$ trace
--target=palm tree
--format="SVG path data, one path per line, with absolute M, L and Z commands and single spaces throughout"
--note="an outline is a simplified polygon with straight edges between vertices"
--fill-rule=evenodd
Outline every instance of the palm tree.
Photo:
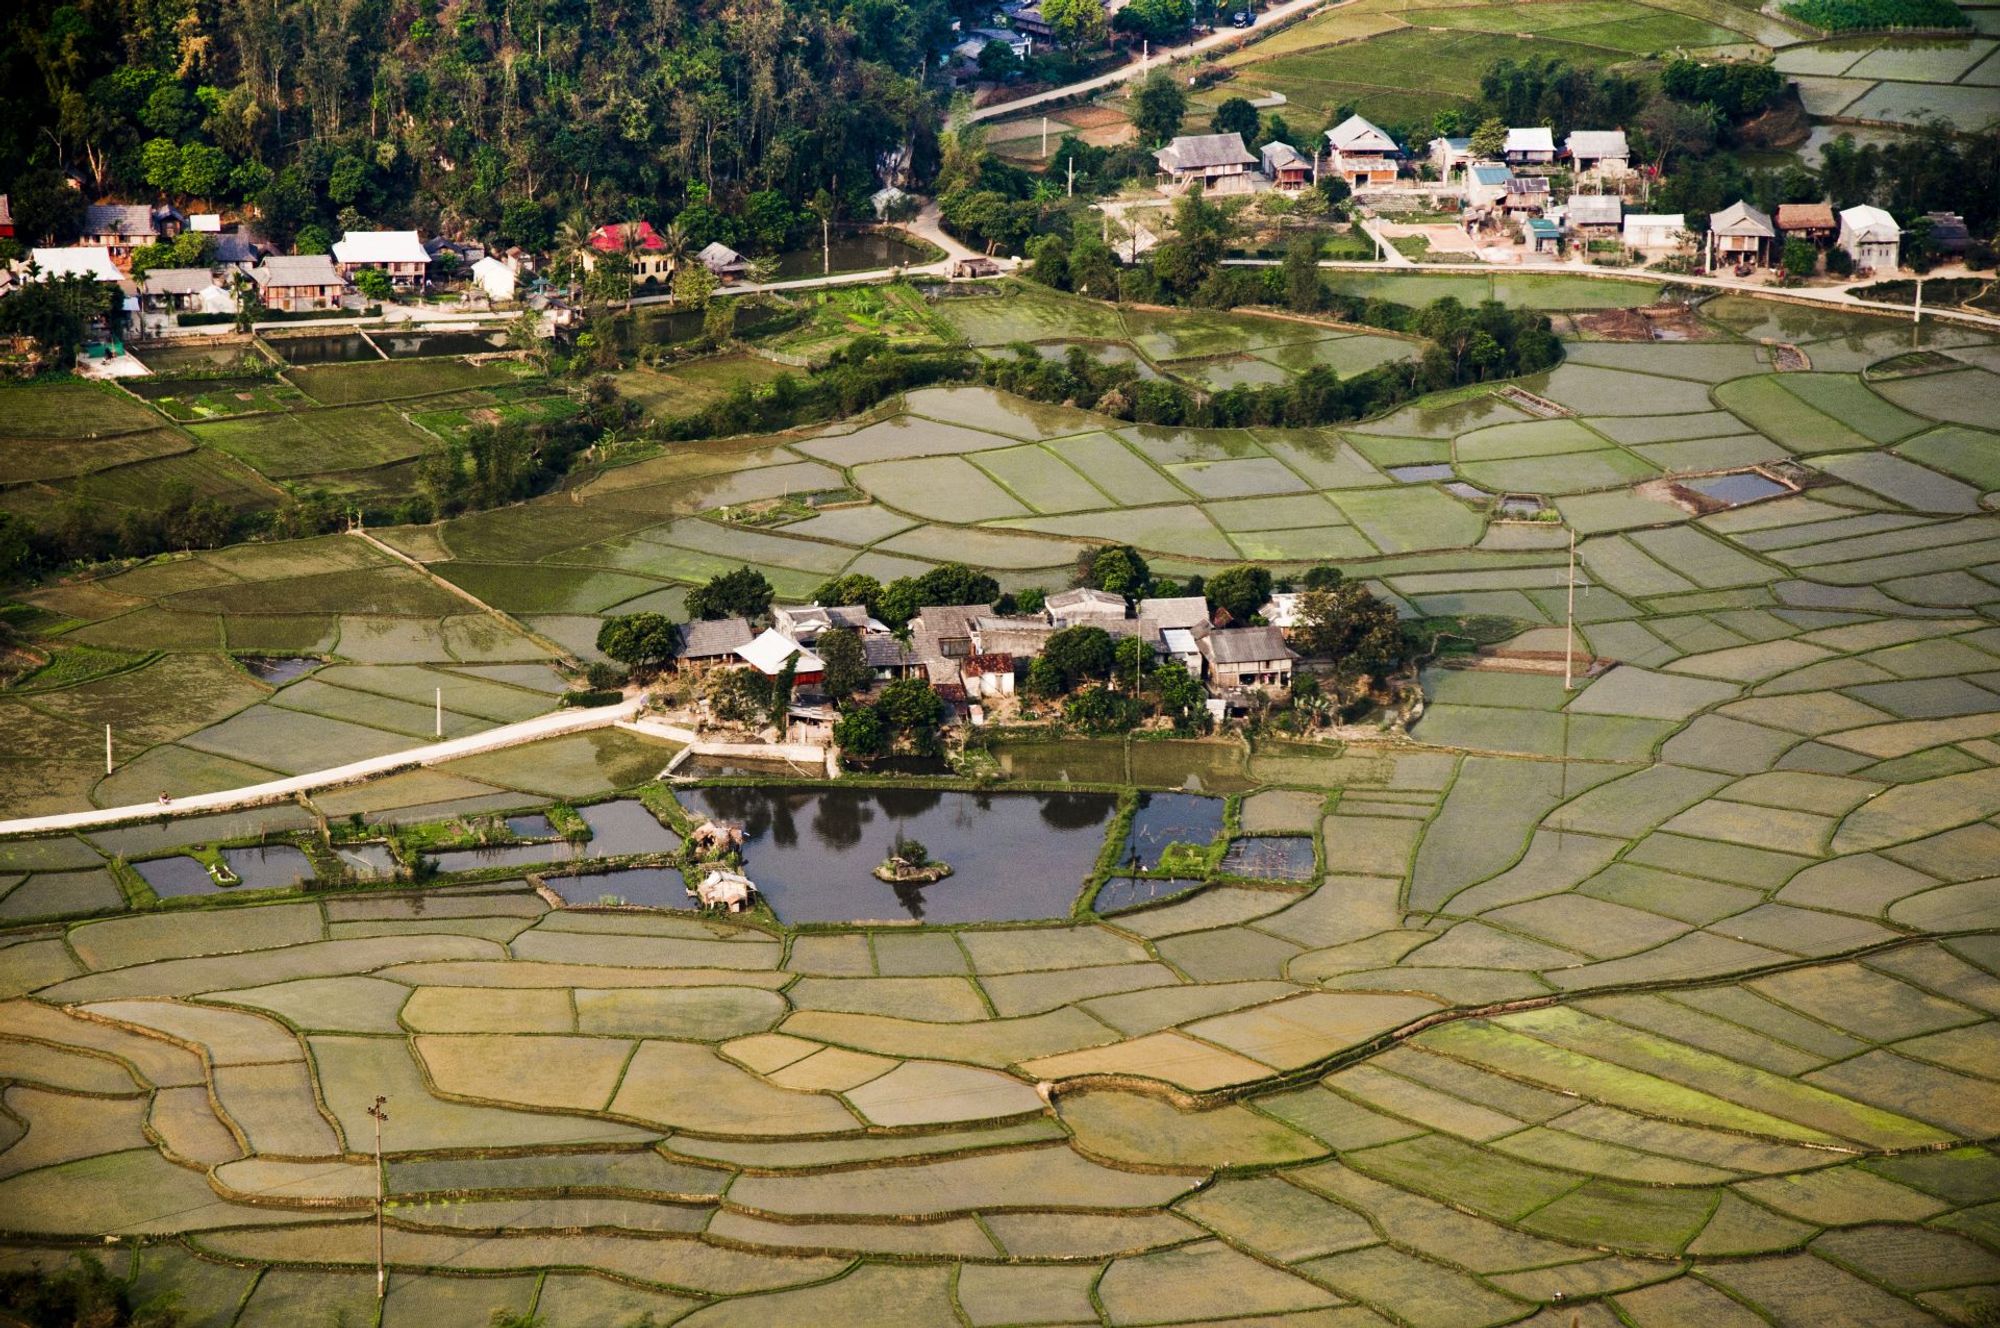
M 639 223 L 627 222 L 620 229 L 620 251 L 625 261 L 627 286 L 626 312 L 631 310 L 633 298 L 637 259 L 644 249 L 644 236 Z
M 678 219 L 668 224 L 660 234 L 662 245 L 661 252 L 668 262 L 670 271 L 676 269 L 692 250 L 691 240 L 683 223 Z
M 591 238 L 593 231 L 586 214 L 579 210 L 573 212 L 558 225 L 554 257 L 557 263 L 567 268 L 570 276 L 570 300 L 575 303 L 578 286 L 578 276 L 584 267 L 592 250 Z
M 780 272 L 779 260 L 774 256 L 767 255 L 751 259 L 748 264 L 746 273 L 752 282 L 759 285 L 768 285 L 775 281 Z

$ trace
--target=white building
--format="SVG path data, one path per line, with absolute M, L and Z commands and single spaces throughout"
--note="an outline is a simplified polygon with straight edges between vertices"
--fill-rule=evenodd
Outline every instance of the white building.
M 1503 158 L 1509 166 L 1552 164 L 1557 156 L 1552 130 L 1547 127 L 1520 127 L 1508 129 L 1503 149 Z
M 1687 228 L 1685 214 L 1628 214 L 1622 219 L 1622 240 L 1626 247 L 1642 251 L 1659 251 L 1677 249 L 1682 243 Z
M 1836 245 L 1851 256 L 1857 269 L 1889 270 L 1899 267 L 1901 230 L 1891 214 L 1877 206 L 1861 205 L 1843 210 L 1838 214 L 1839 228 Z
M 342 276 L 351 281 L 357 271 L 368 268 L 382 271 L 396 287 L 422 284 L 432 258 L 416 231 L 350 231 L 332 246 L 332 257 Z
M 485 293 L 489 299 L 497 303 L 515 300 L 518 286 L 517 274 L 504 261 L 488 256 L 479 259 L 471 267 L 469 276 L 471 282 Z

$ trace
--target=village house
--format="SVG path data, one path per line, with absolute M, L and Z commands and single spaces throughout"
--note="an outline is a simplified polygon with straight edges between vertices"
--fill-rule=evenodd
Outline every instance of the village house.
M 1472 210 L 1490 209 L 1500 206 L 1508 196 L 1510 186 L 1514 178 L 1512 171 L 1504 165 L 1483 163 L 1470 165 L 1465 172 L 1465 180 L 1462 190 L 1462 197 L 1465 208 Z
M 425 280 L 432 259 L 415 230 L 407 231 L 371 231 L 349 232 L 333 245 L 333 258 L 343 277 L 351 281 L 355 274 L 364 269 L 378 270 L 388 277 L 392 285 L 399 288 L 421 287 Z
M 1314 163 L 1290 144 L 1279 140 L 1264 145 L 1260 151 L 1263 172 L 1277 190 L 1288 192 L 1303 190 L 1311 185 Z
M 948 281 L 967 280 L 988 278 L 1000 275 L 1002 268 L 996 260 L 986 255 L 971 255 L 954 259 L 948 270 Z
M 136 313 L 140 306 L 138 287 L 115 266 L 108 252 L 102 248 L 74 246 L 55 248 L 42 247 L 31 249 L 27 263 L 17 273 L 21 280 L 45 280 L 69 276 L 83 276 L 118 288 L 120 293 L 119 307 L 126 313 Z M 109 332 L 108 327 L 94 322 L 92 331 L 99 336 Z
M 1124 620 L 1127 616 L 1127 605 L 1122 596 L 1087 587 L 1050 594 L 1044 601 L 1044 612 L 1050 622 L 1059 628 L 1087 625 L 1103 626 L 1106 620 Z
M 748 621 L 739 616 L 714 620 L 697 620 L 675 627 L 677 642 L 675 657 L 677 667 L 684 671 L 701 672 L 734 659 L 737 650 L 751 642 L 754 634 Z
M 1209 608 L 1203 595 L 1144 599 L 1138 603 L 1137 610 L 1140 637 L 1153 645 L 1156 652 L 1182 664 L 1195 677 L 1201 677 L 1203 661 L 1199 648 L 1199 638 L 1210 630 Z
M 1054 40 L 1054 28 L 1042 11 L 1038 3 L 1010 5 L 1004 11 L 1012 28 L 1029 37 L 1051 45 Z
M 735 648 L 734 658 L 770 678 L 777 678 L 791 663 L 794 684 L 801 687 L 816 686 L 823 680 L 824 662 L 802 645 L 774 629 L 768 628 L 752 640 Z
M 1617 238 L 1622 233 L 1623 201 L 1618 195 L 1584 195 L 1572 194 L 1564 206 L 1563 220 L 1571 233 L 1582 240 Z
M 1552 130 L 1547 127 L 1520 127 L 1508 129 L 1501 156 L 1509 167 L 1553 165 L 1556 153 Z
M 1711 216 L 1708 232 L 1708 266 L 1712 272 L 1721 267 L 1745 264 L 1763 266 L 1769 264 L 1776 246 L 1777 232 L 1770 216 L 1740 200 Z
M 1360 189 L 1371 185 L 1392 183 L 1398 175 L 1401 151 L 1394 140 L 1377 126 L 1357 114 L 1326 131 L 1330 154 L 1329 164 L 1333 173 L 1345 179 L 1352 189 Z
M 1530 217 L 1524 223 L 1524 237 L 1531 251 L 1537 254 L 1555 254 L 1560 252 L 1563 236 L 1562 225 L 1555 220 L 1543 217 Z
M 1245 192 L 1250 185 L 1244 171 L 1258 161 L 1246 149 L 1239 134 L 1233 133 L 1177 137 L 1154 154 L 1159 167 L 1173 189 L 1201 185 L 1210 192 Z
M 15 238 L 15 228 L 11 212 L 11 205 L 9 195 L 0 193 L 0 238 Z
M 1948 256 L 1962 256 L 1971 246 L 1970 231 L 1963 217 L 1954 212 L 1928 212 L 1923 218 L 1931 223 L 1931 242 L 1940 254 Z
M 470 266 L 469 277 L 471 284 L 485 294 L 488 299 L 495 303 L 511 302 L 516 298 L 519 284 L 518 274 L 504 262 L 490 256 L 482 256 Z
M 962 662 L 961 675 L 967 696 L 978 700 L 1014 695 L 1016 684 L 1016 667 L 1014 657 L 1006 653 L 977 653 L 968 657 Z
M 1469 137 L 1439 137 L 1431 140 L 1427 147 L 1430 162 L 1435 168 L 1441 181 L 1449 183 L 1455 175 L 1465 170 L 1474 161 Z
M 779 631 L 805 645 L 813 645 L 824 632 L 838 628 L 866 634 L 886 634 L 889 628 L 871 616 L 865 606 L 858 605 L 825 607 L 814 604 L 799 606 L 779 606 L 772 609 L 773 626 Z
M 989 45 L 998 42 L 1007 47 L 1016 59 L 1025 59 L 1033 52 L 1034 42 L 1031 36 L 1006 29 L 988 27 L 973 30 L 953 47 L 953 53 L 967 72 L 976 72 L 982 54 Z
M 173 208 L 148 205 L 101 204 L 85 207 L 77 247 L 104 249 L 119 272 L 129 272 L 131 254 L 134 248 L 177 237 L 182 230 L 183 216 Z
M 1578 174 L 1595 174 L 1602 178 L 1618 178 L 1630 173 L 1630 152 L 1625 131 L 1578 130 L 1571 133 L 1565 141 L 1565 154 Z
M 1546 211 L 1551 201 L 1549 181 L 1545 176 L 1515 176 L 1508 181 L 1506 194 L 1502 201 L 1502 210 L 1510 215 L 1537 215 Z
M 285 312 L 324 310 L 339 308 L 346 289 L 345 280 L 327 255 L 272 255 L 267 257 L 249 274 L 258 288 L 260 301 L 268 308 Z
M 1621 238 L 1625 246 L 1643 253 L 1654 253 L 1674 250 L 1681 246 L 1687 228 L 1685 214 L 1627 214 L 1623 220 Z
M 968 655 L 1010 655 L 1017 661 L 1031 660 L 1042 653 L 1049 638 L 1059 629 L 1052 623 L 1042 617 L 1008 616 L 980 616 L 971 621 L 972 648 Z
M 1297 654 L 1286 642 L 1282 631 L 1274 626 L 1218 629 L 1201 638 L 1198 646 L 1207 666 L 1209 680 L 1216 689 L 1225 693 L 1261 690 L 1277 698 L 1289 690 Z
M 973 652 L 973 621 L 980 617 L 991 616 L 994 606 L 988 603 L 956 606 L 924 606 L 911 623 L 911 641 L 921 659 L 927 661 L 946 660 L 955 663 Z
M 740 279 L 747 270 L 748 263 L 744 256 L 728 246 L 716 241 L 707 245 L 697 255 L 698 260 L 722 282 L 727 283 Z
M 1901 230 L 1891 214 L 1880 208 L 1862 205 L 1840 211 L 1837 245 L 1851 256 L 1857 270 L 1887 271 L 1899 267 Z
M 236 297 L 220 284 L 212 270 L 205 268 L 170 268 L 150 270 L 140 284 L 141 305 L 146 312 L 224 315 L 234 313 L 237 307 Z
M 1781 238 L 1799 237 L 1822 248 L 1833 240 L 1837 232 L 1837 223 L 1830 203 L 1789 203 L 1778 205 L 1775 217 L 1775 224 Z
M 585 271 L 594 271 L 598 257 L 611 257 L 627 254 L 627 234 L 631 236 L 633 244 L 630 254 L 633 278 L 640 281 L 664 281 L 671 276 L 675 263 L 666 243 L 648 220 L 600 225 L 590 234 L 588 248 L 581 257 Z
M 918 675 L 924 672 L 923 662 L 914 649 L 892 635 L 869 634 L 862 638 L 866 661 L 876 680 L 884 682 Z

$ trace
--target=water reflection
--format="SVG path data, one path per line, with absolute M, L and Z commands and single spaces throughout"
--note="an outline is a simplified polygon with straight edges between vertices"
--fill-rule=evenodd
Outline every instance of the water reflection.
M 1015 792 L 968 793 L 924 788 L 758 787 L 687 788 L 678 794 L 695 816 L 736 821 L 746 828 L 745 869 L 781 919 L 794 922 L 831 922 L 902 918 L 947 923 L 1064 917 L 1095 862 L 1117 799 L 1105 793 L 1038 794 Z M 923 842 L 932 857 L 952 865 L 953 875 L 930 885 L 889 884 L 871 875 L 898 833 Z

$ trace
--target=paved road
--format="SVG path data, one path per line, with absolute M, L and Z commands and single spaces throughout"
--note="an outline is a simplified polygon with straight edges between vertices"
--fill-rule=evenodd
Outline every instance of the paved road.
M 566 709 L 467 736 L 260 784 L 177 798 L 166 806 L 150 803 L 0 821 L 0 837 L 92 828 L 161 817 L 225 811 L 287 801 L 299 794 L 551 737 L 610 726 L 637 716 L 643 701 L 635 697 L 613 706 Z
M 1262 11 L 1255 26 L 1247 29 L 1224 28 L 1183 46 L 1154 50 L 1148 60 L 1131 62 L 1108 73 L 1021 98 L 979 108 L 964 115 L 962 123 L 1008 118 L 1042 107 L 1110 88 L 1140 77 L 1173 61 L 1249 44 L 1269 32 L 1316 9 L 1340 7 L 1354 0 L 1288 0 Z

